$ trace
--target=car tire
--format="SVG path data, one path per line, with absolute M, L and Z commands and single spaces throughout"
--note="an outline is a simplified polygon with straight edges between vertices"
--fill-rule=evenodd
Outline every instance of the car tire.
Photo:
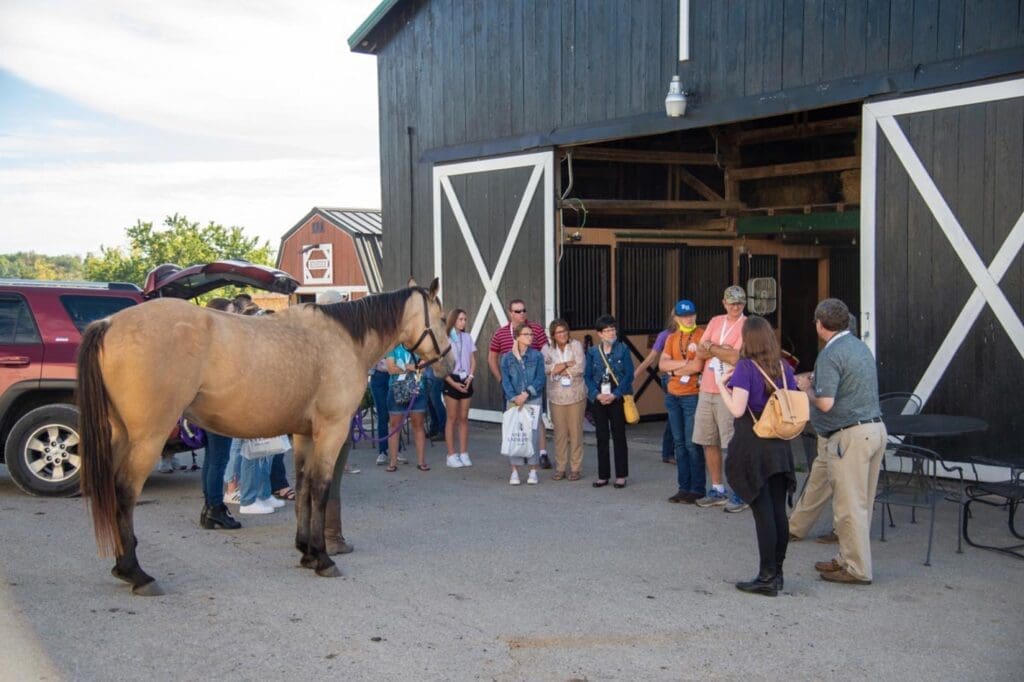
M 17 420 L 8 437 L 5 448 L 5 462 L 12 479 L 19 488 L 28 494 L 53 497 L 68 497 L 80 493 L 81 461 L 78 454 L 79 436 L 78 424 L 79 412 L 73 404 L 50 404 L 31 410 Z

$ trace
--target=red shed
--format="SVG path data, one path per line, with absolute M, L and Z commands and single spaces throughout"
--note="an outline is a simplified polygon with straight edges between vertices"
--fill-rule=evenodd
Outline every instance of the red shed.
M 318 293 L 333 289 L 352 299 L 381 291 L 382 227 L 380 210 L 315 207 L 282 237 L 276 267 L 289 273 L 301 283 L 295 294 L 294 302 L 313 302 Z

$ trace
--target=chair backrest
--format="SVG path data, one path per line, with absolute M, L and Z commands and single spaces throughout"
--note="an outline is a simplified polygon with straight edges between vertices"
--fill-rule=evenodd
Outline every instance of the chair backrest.
M 883 416 L 891 416 L 903 414 L 917 415 L 922 411 L 923 402 L 920 397 L 913 393 L 909 392 L 892 392 L 879 395 L 879 401 L 881 412 Z

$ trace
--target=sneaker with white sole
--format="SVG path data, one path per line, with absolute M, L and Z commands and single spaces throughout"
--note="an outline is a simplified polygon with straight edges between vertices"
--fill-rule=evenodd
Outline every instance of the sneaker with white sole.
M 269 514 L 274 512 L 275 508 L 266 504 L 261 500 L 258 499 L 251 504 L 240 506 L 238 511 L 240 514 L 255 515 Z
M 460 457 L 461 465 L 464 467 L 472 467 L 472 462 L 468 454 L 469 453 L 462 453 L 458 456 Z
M 450 468 L 461 468 L 463 465 L 461 460 L 458 454 L 447 455 L 446 462 L 446 466 Z
M 697 500 L 695 503 L 698 507 L 704 508 L 727 505 L 729 501 L 727 494 L 713 489 L 706 494 L 707 495 Z
M 521 483 L 519 478 L 518 471 L 512 471 L 509 481 L 509 484 L 513 486 L 517 486 Z
M 748 509 L 749 509 L 749 505 L 745 503 L 741 502 L 729 502 L 724 508 L 724 512 L 729 513 L 740 513 Z
M 388 458 L 387 454 L 383 453 L 379 453 L 376 459 L 376 465 L 380 466 L 388 463 Z
M 224 502 L 228 504 L 240 504 L 240 493 L 239 489 L 236 489 L 224 495 Z
M 286 507 L 286 503 L 282 500 L 280 500 L 272 496 L 270 497 L 257 500 L 276 509 Z
M 534 485 L 538 484 L 538 479 L 536 470 L 531 470 L 528 477 L 527 484 Z

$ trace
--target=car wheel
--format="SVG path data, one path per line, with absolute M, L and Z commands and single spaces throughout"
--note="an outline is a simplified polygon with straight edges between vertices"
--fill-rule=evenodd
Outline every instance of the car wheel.
M 81 462 L 79 454 L 78 410 L 75 406 L 66 404 L 52 404 L 33 409 L 21 417 L 15 424 L 8 437 L 5 449 L 5 462 L 15 484 L 25 492 L 35 495 L 59 497 L 72 496 L 79 493 Z

